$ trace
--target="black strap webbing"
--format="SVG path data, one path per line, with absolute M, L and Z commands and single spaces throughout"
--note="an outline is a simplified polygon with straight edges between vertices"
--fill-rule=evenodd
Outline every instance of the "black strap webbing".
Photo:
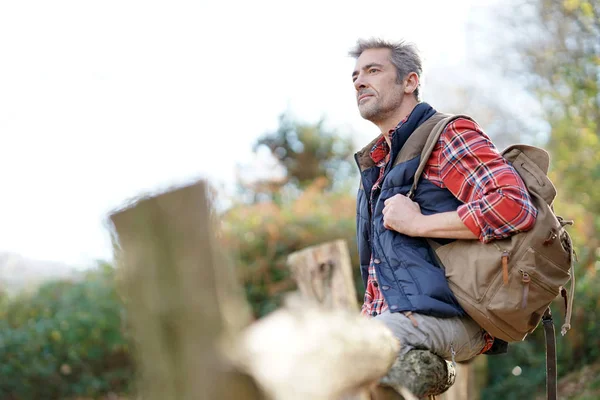
M 546 384 L 547 400 L 557 400 L 557 369 L 556 354 L 555 331 L 550 307 L 548 307 L 542 318 L 544 329 L 546 345 Z

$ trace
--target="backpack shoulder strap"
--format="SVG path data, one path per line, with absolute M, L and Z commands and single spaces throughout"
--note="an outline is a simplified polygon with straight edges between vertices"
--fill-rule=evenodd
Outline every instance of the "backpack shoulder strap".
M 412 132 L 396 157 L 392 166 L 393 168 L 397 165 L 408 161 L 420 156 L 427 140 L 432 131 L 439 121 L 449 117 L 451 115 L 437 112 L 425 121 Z
M 472 118 L 465 115 L 458 114 L 456 115 L 450 115 L 438 122 L 431 131 L 427 139 L 421 152 L 421 156 L 419 165 L 415 174 L 413 184 L 407 195 L 410 199 L 414 195 L 421 175 L 434 148 L 437 143 L 442 132 L 444 131 L 448 124 L 457 119 L 462 118 L 472 120 Z

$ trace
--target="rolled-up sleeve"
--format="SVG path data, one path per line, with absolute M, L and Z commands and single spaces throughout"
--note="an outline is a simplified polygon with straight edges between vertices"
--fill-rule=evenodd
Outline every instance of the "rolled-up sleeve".
M 427 172 L 439 186 L 445 187 L 464 203 L 458 209 L 458 215 L 464 223 L 482 242 L 486 243 L 492 240 L 505 238 L 515 233 L 531 229 L 535 223 L 537 212 L 521 178 L 509 162 L 504 159 L 488 137 L 477 124 L 470 120 L 461 118 L 451 122 L 441 135 L 428 164 L 433 163 Z

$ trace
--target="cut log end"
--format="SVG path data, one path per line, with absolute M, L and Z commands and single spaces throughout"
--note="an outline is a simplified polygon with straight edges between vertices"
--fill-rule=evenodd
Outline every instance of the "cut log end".
M 306 306 L 302 309 L 280 309 L 250 326 L 246 331 L 242 340 L 238 362 L 255 377 L 268 394 L 277 399 L 339 399 L 343 394 L 361 387 L 365 388 L 376 382 L 386 373 L 396 357 L 399 347 L 399 343 L 385 326 L 376 323 L 358 315 L 342 310 L 326 310 L 321 307 Z M 368 359 L 368 368 L 364 366 Z
M 456 374 L 453 364 L 447 361 L 427 350 L 411 350 L 404 355 L 397 358 L 385 377 L 381 380 L 381 384 L 393 388 L 399 393 L 407 390 L 418 398 L 422 398 L 428 396 L 436 396 L 441 394 L 448 390 L 454 383 Z

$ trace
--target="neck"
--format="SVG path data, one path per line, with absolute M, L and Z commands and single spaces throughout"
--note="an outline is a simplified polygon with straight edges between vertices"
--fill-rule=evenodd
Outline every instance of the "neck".
M 380 121 L 372 121 L 376 124 L 389 143 L 389 131 L 394 129 L 399 123 L 411 113 L 418 103 L 416 99 L 412 96 L 406 96 L 404 100 L 399 107 L 394 110 L 390 115 Z

